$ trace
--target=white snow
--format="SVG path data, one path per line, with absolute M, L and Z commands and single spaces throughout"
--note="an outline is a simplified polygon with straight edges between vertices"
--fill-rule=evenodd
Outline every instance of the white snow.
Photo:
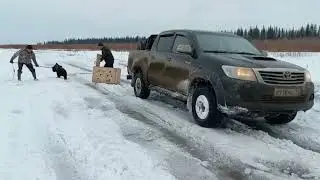
M 180 104 L 171 104 L 169 98 L 156 96 L 145 101 L 134 97 L 133 90 L 126 78 L 127 73 L 126 66 L 128 52 L 113 52 L 116 58 L 114 66 L 122 69 L 121 78 L 121 85 L 92 85 L 91 80 L 91 71 L 98 51 L 67 51 L 49 50 L 35 51 L 39 65 L 50 66 L 57 62 L 67 69 L 70 79 L 66 81 L 55 78 L 55 74 L 48 68 L 36 68 L 40 81 L 34 83 L 30 72 L 24 67 L 21 84 L 16 82 L 16 73 L 12 81 L 13 70 L 9 60 L 15 50 L 8 50 L 0 49 L 2 71 L 0 73 L 1 84 L 0 89 L 2 104 L 0 120 L 0 136 L 1 140 L 0 157 L 0 176 L 4 179 L 124 179 L 189 179 L 181 178 L 181 174 L 186 175 L 191 179 L 191 174 L 198 175 L 203 174 L 203 170 L 189 172 L 188 165 L 183 166 L 177 157 L 160 157 L 158 153 L 163 152 L 176 153 L 183 150 L 185 157 L 199 159 L 199 166 L 194 165 L 195 169 L 202 166 L 208 169 L 219 172 L 219 168 L 223 170 L 227 168 L 253 178 L 261 176 L 273 179 L 297 179 L 305 177 L 320 177 L 320 108 L 319 103 L 320 73 L 318 69 L 320 65 L 320 53 L 308 53 L 304 56 L 283 56 L 279 53 L 270 53 L 270 55 L 305 67 L 311 72 L 316 86 L 316 96 L 315 105 L 310 111 L 300 112 L 295 120 L 290 124 L 274 127 L 263 124 L 261 130 L 256 130 L 241 123 L 230 120 L 226 129 L 210 129 L 202 128 L 195 124 L 189 113 L 180 108 L 172 108 Z M 166 130 L 174 135 L 169 134 L 167 139 L 178 137 L 184 140 L 180 145 L 178 143 L 166 144 L 158 139 L 162 137 L 155 134 L 145 126 L 135 124 L 136 121 L 152 124 L 157 128 Z M 130 141 L 124 136 L 135 133 L 145 141 L 161 142 L 157 150 L 149 147 Z M 208 173 L 208 177 L 216 178 L 215 174 Z
M 112 102 L 104 102 L 108 116 L 99 108 L 87 106 L 86 99 L 97 100 L 103 100 L 99 94 L 93 90 L 72 80 L 57 79 L 55 74 L 50 69 L 42 68 L 36 68 L 39 81 L 33 81 L 30 72 L 24 66 L 22 77 L 23 81 L 19 83 L 12 79 L 12 68 L 9 61 L 13 51 L 1 50 L 0 53 L 2 70 L 0 76 L 1 81 L 0 92 L 2 103 L 0 113 L 0 178 L 8 180 L 37 180 L 63 179 L 68 180 L 78 179 L 89 180 L 122 179 L 176 179 L 162 168 L 161 163 L 151 158 L 141 146 L 124 139 L 119 126 L 115 122 L 122 114 L 116 111 Z M 39 65 L 57 62 L 57 53 L 45 53 L 37 54 Z

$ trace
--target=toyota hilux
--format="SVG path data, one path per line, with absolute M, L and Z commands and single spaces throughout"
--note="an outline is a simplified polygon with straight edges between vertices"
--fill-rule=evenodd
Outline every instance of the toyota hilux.
M 182 29 L 164 31 L 159 34 L 153 34 L 136 50 L 130 52 L 128 58 L 128 79 L 132 79 L 131 84 L 136 96 L 145 99 L 149 97 L 151 89 L 160 89 L 178 94 L 183 97 L 195 120 L 201 127 L 218 126 L 222 120 L 222 115 L 234 117 L 262 118 L 271 124 L 281 124 L 288 123 L 294 119 L 298 111 L 306 111 L 312 108 L 314 103 L 314 85 L 312 81 L 310 72 L 304 68 L 297 65 L 270 57 L 264 52 L 257 49 L 251 42 L 244 38 L 233 34 L 218 32 Z

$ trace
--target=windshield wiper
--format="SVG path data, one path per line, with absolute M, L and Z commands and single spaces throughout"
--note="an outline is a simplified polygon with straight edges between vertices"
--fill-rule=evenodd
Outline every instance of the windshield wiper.
M 252 55 L 256 55 L 258 54 L 247 52 L 233 52 L 231 53 L 242 54 Z
M 229 51 L 225 51 L 213 50 L 205 50 L 202 52 L 207 53 L 233 53 Z
M 242 52 L 228 51 L 213 50 L 206 50 L 203 52 L 208 53 L 225 53 L 240 54 L 254 55 L 258 55 L 253 53 L 247 52 Z

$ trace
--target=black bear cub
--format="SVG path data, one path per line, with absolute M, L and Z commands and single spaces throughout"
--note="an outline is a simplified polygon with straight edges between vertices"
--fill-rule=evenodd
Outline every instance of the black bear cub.
M 66 81 L 67 77 L 67 72 L 66 71 L 62 66 L 57 63 L 52 67 L 52 71 L 55 72 L 56 72 L 58 78 L 60 78 L 62 75 Z

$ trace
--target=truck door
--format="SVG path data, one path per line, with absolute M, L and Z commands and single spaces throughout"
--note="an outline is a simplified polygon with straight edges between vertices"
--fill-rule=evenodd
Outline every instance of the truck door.
M 156 86 L 163 87 L 164 83 L 163 77 L 163 72 L 167 59 L 170 54 L 172 46 L 174 40 L 174 36 L 173 32 L 168 34 L 164 34 L 159 36 L 159 39 L 154 42 L 155 43 L 156 43 L 150 52 L 150 63 L 148 69 L 148 80 L 151 84 Z
M 168 58 L 168 60 L 165 65 L 164 73 L 163 74 L 163 78 L 165 81 L 165 86 L 169 89 L 173 91 L 176 91 L 183 94 L 186 94 L 188 90 L 189 78 L 190 71 L 191 69 L 191 65 L 193 58 L 191 54 L 192 54 L 192 47 L 190 42 L 186 36 L 182 34 L 177 34 L 174 41 L 172 49 L 172 52 Z

